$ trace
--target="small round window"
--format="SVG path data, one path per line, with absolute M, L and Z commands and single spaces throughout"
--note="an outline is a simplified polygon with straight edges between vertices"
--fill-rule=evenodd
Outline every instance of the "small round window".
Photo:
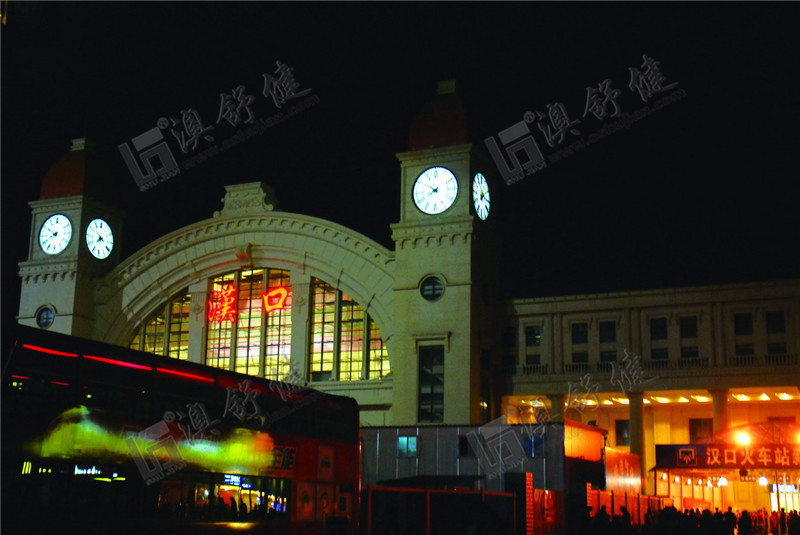
M 36 314 L 36 322 L 39 327 L 45 329 L 49 328 L 53 324 L 54 320 L 54 312 L 52 308 L 48 307 L 42 307 Z
M 434 301 L 440 298 L 444 291 L 444 283 L 437 277 L 431 276 L 423 279 L 420 289 L 421 294 L 423 298 L 429 301 Z

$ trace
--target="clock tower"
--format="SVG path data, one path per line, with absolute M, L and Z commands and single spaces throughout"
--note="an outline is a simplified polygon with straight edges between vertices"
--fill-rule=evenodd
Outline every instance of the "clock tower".
M 491 314 L 494 280 L 492 265 L 496 259 L 491 200 L 491 187 L 494 168 L 479 148 L 468 143 L 465 115 L 453 81 L 439 83 L 436 98 L 421 109 L 413 121 L 408 151 L 397 155 L 401 164 L 401 202 L 400 221 L 392 226 L 396 263 L 394 294 L 395 346 L 396 355 L 393 376 L 404 383 L 394 387 L 393 419 L 394 425 L 431 424 L 476 424 L 488 421 L 493 411 L 493 394 L 490 382 L 495 328 Z
M 100 190 L 100 180 L 109 179 L 88 160 L 85 138 L 73 140 L 71 151 L 55 163 L 48 171 L 43 182 L 39 200 L 30 202 L 32 218 L 28 260 L 19 264 L 22 283 L 18 321 L 22 324 L 74 335 L 91 338 L 94 312 L 94 281 L 109 272 L 119 261 L 122 214 L 89 193 Z

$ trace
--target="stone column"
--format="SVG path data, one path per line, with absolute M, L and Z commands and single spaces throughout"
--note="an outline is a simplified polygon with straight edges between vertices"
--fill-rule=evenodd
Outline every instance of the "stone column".
M 551 404 L 550 417 L 550 422 L 564 422 L 564 413 L 566 409 L 565 405 L 566 403 L 566 394 L 548 394 L 547 396 Z
M 716 434 L 725 431 L 729 426 L 729 419 L 727 399 L 729 393 L 729 389 L 709 389 L 713 402 L 713 432 Z
M 644 422 L 643 413 L 644 409 L 643 398 L 643 392 L 629 392 L 627 396 L 629 400 L 629 421 L 630 443 L 630 452 L 639 456 L 641 473 L 642 479 L 646 480 L 645 452 L 644 451 L 645 442 L 644 438 Z M 642 485 L 640 480 L 640 492 L 642 492 Z

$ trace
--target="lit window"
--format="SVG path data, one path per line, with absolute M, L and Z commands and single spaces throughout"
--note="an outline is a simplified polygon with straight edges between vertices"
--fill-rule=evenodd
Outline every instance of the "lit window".
M 331 380 L 333 371 L 335 335 L 336 331 L 335 326 L 336 302 L 337 292 L 332 286 L 318 279 L 312 279 L 312 332 L 310 361 L 311 381 Z
M 293 300 L 293 292 L 289 291 L 282 308 L 272 310 L 266 315 L 264 363 L 264 377 L 274 380 L 280 380 L 290 375 L 291 371 L 292 304 Z M 290 287 L 290 274 L 288 270 L 268 269 L 267 274 L 267 292 L 272 289 L 281 287 L 286 288 Z
M 351 298 L 342 293 L 341 302 L 340 341 L 339 362 L 339 380 L 360 380 L 363 361 L 365 314 L 362 308 Z
M 417 457 L 417 436 L 400 436 L 397 441 L 398 457 L 403 458 L 413 458 Z
M 542 327 L 539 325 L 535 325 L 531 326 L 526 326 L 525 329 L 526 347 L 538 347 L 541 345 L 542 331 Z
M 208 322 L 206 361 L 206 365 L 224 369 L 230 369 L 232 347 L 234 331 L 234 323 L 229 320 L 213 321 Z M 236 285 L 236 273 L 231 273 L 216 278 L 211 281 L 209 295 L 213 295 L 213 292 L 222 292 L 223 288 L 231 284 Z
M 188 360 L 189 326 L 191 303 L 191 297 L 188 293 L 173 300 L 170 304 L 169 324 L 168 353 L 168 357 L 184 360 Z

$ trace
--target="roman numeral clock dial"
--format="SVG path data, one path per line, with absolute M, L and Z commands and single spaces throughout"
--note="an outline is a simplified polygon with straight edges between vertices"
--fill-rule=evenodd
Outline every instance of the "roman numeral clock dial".
M 452 206 L 458 194 L 458 182 L 454 174 L 448 169 L 441 167 L 432 167 L 420 174 L 414 185 L 412 194 L 415 205 L 424 213 L 432 215 L 442 213 Z

